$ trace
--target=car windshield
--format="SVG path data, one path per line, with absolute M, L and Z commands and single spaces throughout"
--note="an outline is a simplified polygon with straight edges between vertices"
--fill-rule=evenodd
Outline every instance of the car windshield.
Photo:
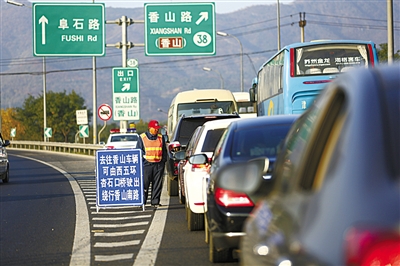
M 284 124 L 282 125 L 269 125 L 246 128 L 240 129 L 236 131 L 233 142 L 234 142 L 231 152 L 231 158 L 234 160 L 246 160 L 250 158 L 261 157 L 276 158 L 281 143 L 286 136 L 292 124 Z
M 178 107 L 178 117 L 180 117 L 184 114 L 185 116 L 205 114 L 229 114 L 234 112 L 234 105 L 232 101 L 215 101 L 211 102 L 207 102 L 187 103 L 179 104 Z
M 122 135 L 112 136 L 111 138 L 111 142 L 121 142 L 132 141 L 136 141 L 138 140 L 138 136 L 133 134 L 129 135 Z

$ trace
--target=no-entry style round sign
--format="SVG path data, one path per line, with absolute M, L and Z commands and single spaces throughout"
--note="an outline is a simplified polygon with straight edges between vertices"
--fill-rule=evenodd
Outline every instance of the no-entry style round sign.
M 112 108 L 107 104 L 102 104 L 98 109 L 98 115 L 101 120 L 106 121 L 110 120 L 110 119 L 112 116 Z

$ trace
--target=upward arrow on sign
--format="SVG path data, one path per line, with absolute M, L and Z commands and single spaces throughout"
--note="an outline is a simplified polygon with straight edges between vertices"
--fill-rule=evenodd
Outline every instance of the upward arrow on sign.
M 48 24 L 48 19 L 44 16 L 42 16 L 39 20 L 39 24 L 43 25 L 42 26 L 42 44 L 46 44 L 46 24 Z

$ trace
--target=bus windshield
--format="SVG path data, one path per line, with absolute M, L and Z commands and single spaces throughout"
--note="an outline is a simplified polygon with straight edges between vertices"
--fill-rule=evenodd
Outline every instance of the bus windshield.
M 205 114 L 231 114 L 235 111 L 235 107 L 233 102 L 231 101 L 216 101 L 214 102 L 204 102 L 188 103 L 184 103 L 178 104 L 177 108 L 178 114 L 178 118 L 182 116 L 184 114 L 185 116 Z
M 355 67 L 363 66 L 368 67 L 368 61 L 367 45 L 363 44 L 332 44 L 330 45 L 325 44 L 321 45 L 316 45 L 297 48 L 295 50 L 295 76 L 304 76 L 343 72 Z

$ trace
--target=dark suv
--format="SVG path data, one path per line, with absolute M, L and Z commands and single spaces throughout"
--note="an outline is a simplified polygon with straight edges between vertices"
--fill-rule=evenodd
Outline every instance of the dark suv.
M 218 119 L 237 118 L 241 117 L 236 113 L 234 114 L 218 114 L 208 115 L 182 116 L 179 120 L 176 126 L 172 137 L 167 145 L 168 155 L 168 159 L 166 163 L 166 169 L 168 180 L 168 194 L 171 196 L 178 196 L 178 184 L 177 180 L 178 174 L 178 165 L 179 161 L 174 157 L 174 153 L 180 150 L 185 149 L 191 136 L 197 127 L 203 125 L 205 122 Z

